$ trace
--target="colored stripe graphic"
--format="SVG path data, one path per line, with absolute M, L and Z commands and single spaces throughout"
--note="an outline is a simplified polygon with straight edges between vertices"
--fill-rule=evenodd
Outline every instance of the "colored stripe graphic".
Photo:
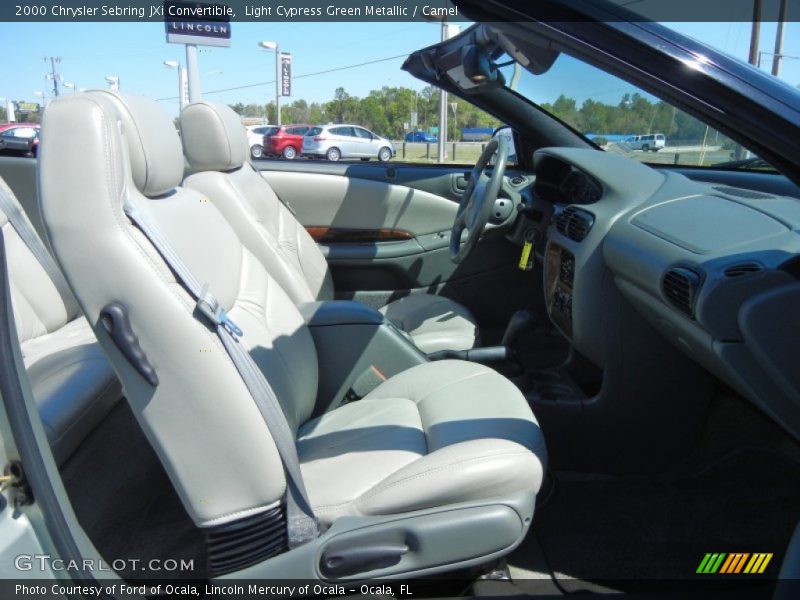
M 727 558 L 720 569 L 720 573 L 730 573 L 730 568 L 735 560 L 736 556 L 735 554 L 728 554 Z
M 763 574 L 771 560 L 774 553 L 706 553 L 697 568 L 696 573 L 701 574 Z
M 733 573 L 740 573 L 745 564 L 745 560 L 746 561 L 750 555 L 749 553 L 738 553 L 738 559 L 736 563 L 732 568 L 730 572 Z

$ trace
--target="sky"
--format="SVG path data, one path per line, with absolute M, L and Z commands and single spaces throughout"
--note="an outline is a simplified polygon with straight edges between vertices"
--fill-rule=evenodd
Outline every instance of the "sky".
M 438 42 L 440 26 L 429 23 L 272 23 L 236 22 L 232 24 L 231 48 L 202 48 L 199 60 L 204 97 L 228 103 L 263 103 L 274 100 L 275 55 L 258 47 L 259 40 L 277 41 L 281 50 L 293 54 L 293 97 L 281 99 L 283 103 L 302 98 L 310 102 L 330 101 L 336 88 L 342 86 L 353 96 L 363 96 L 382 86 L 404 86 L 419 90 L 425 85 L 400 69 L 404 57 L 414 50 Z M 58 70 L 63 79 L 83 88 L 104 87 L 107 74 L 119 77 L 122 89 L 162 100 L 170 113 L 177 114 L 177 72 L 163 67 L 163 60 L 185 60 L 183 45 L 167 44 L 162 23 L 1 23 L 0 36 L 6 49 L 0 69 L 0 97 L 36 102 L 34 91 L 50 92 L 51 84 L 44 79 L 47 68 L 43 56 L 61 56 Z M 590 96 L 601 101 L 616 102 L 630 87 L 599 72 L 593 75 L 583 68 L 578 78 L 567 63 L 548 77 L 538 78 L 530 93 L 536 102 L 552 102 L 561 93 L 582 100 Z M 750 38 L 750 23 L 674 23 L 666 25 L 746 61 Z M 784 54 L 800 57 L 800 22 L 786 23 Z M 793 86 L 800 84 L 800 60 L 783 60 L 781 77 Z M 760 48 L 765 52 L 773 52 L 776 23 L 763 23 Z M 391 57 L 399 58 L 322 74 L 316 73 Z M 762 68 L 771 69 L 771 56 L 765 55 Z M 221 92 L 228 88 L 262 83 L 241 89 Z

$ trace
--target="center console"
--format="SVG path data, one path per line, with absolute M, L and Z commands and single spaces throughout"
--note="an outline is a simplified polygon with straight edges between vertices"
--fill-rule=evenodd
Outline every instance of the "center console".
M 546 249 L 544 266 L 546 305 L 548 313 L 551 319 L 568 339 L 572 339 L 573 335 L 572 317 L 573 299 L 573 287 L 575 271 L 575 257 L 570 251 L 556 243 L 550 242 Z
M 407 335 L 399 330 L 378 311 L 362 303 L 350 301 L 326 301 L 299 304 L 299 309 L 305 320 L 314 341 L 318 357 L 319 371 L 318 395 L 314 415 L 322 414 L 353 398 L 354 392 L 359 398 L 381 381 L 414 366 L 427 362 L 427 358 L 409 339 Z

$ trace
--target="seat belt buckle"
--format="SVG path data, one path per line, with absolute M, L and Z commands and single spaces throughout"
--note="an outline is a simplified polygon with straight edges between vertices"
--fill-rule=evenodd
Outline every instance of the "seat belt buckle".
M 208 290 L 208 284 L 204 285 L 196 304 L 197 309 L 215 326 L 221 326 L 234 337 L 242 337 L 243 331 L 230 319 L 225 310 L 220 307 L 218 302 L 214 296 Z
M 342 404 L 344 404 L 358 400 L 364 397 L 386 380 L 387 378 L 375 365 L 371 365 L 357 377 L 343 399 Z

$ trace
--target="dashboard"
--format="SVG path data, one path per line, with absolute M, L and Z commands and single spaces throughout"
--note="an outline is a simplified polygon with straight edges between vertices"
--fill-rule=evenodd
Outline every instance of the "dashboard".
M 800 199 L 692 180 L 676 172 L 657 170 L 616 154 L 580 149 L 552 148 L 538 150 L 534 156 L 535 176 L 529 207 L 547 214 L 542 253 L 546 307 L 551 320 L 580 353 L 602 368 L 609 359 L 608 324 L 611 307 L 607 299 L 617 296 L 639 313 L 657 332 L 699 364 L 749 398 L 800 438 L 800 371 L 793 362 L 800 350 Z

